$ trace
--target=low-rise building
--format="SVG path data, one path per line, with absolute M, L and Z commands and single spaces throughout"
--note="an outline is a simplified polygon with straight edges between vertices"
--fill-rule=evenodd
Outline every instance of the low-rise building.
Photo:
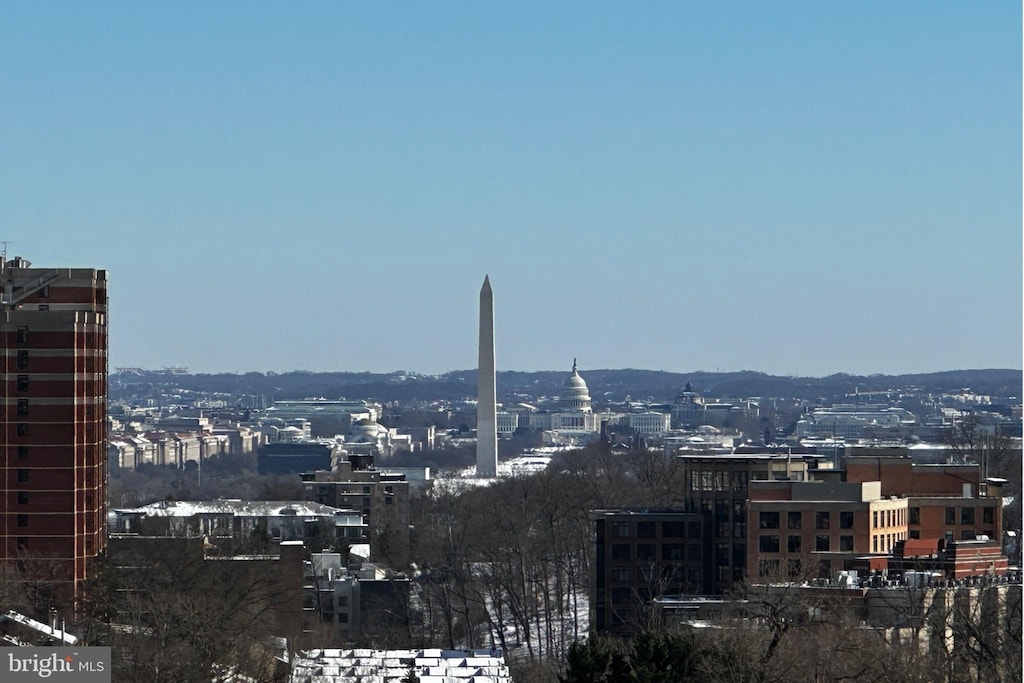
M 111 512 L 109 526 L 112 533 L 185 538 L 192 537 L 206 538 L 210 547 L 236 548 L 257 547 L 277 542 L 300 541 L 321 546 L 313 549 L 366 541 L 367 527 L 359 511 L 332 507 L 307 501 L 260 501 L 218 500 L 214 501 L 163 501 L 136 508 L 116 509 Z

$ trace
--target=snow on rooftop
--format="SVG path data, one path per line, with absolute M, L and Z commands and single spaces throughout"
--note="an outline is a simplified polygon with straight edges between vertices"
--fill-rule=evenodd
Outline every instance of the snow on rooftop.
M 487 681 L 491 683 L 511 683 L 512 679 L 503 656 L 499 651 L 481 650 L 452 650 L 430 649 L 414 650 L 325 649 L 300 651 L 292 662 L 291 683 L 348 683 L 358 681 L 381 683 L 397 683 L 406 678 L 412 669 L 421 681 Z
M 200 514 L 232 514 L 236 516 L 257 516 L 261 517 L 286 516 L 313 517 L 360 515 L 359 511 L 348 509 L 341 509 L 309 501 L 245 501 L 237 499 L 222 499 L 213 501 L 162 501 L 135 508 L 119 508 L 114 511 L 119 514 L 138 514 L 157 517 L 189 517 Z

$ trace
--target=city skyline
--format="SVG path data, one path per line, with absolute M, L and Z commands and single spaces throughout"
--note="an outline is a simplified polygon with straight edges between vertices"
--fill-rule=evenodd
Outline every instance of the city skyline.
M 1015 4 L 842 7 L 798 2 L 720 6 L 592 4 L 381 8 L 313 3 L 299 12 L 231 3 L 155 7 L 118 3 L 8 7 L 0 32 L 4 60 L 6 145 L 0 206 L 8 257 L 22 256 L 37 265 L 106 268 L 110 278 L 110 366 L 187 366 L 197 372 L 323 370 L 442 372 L 476 367 L 477 288 L 485 272 L 502 295 L 494 335 L 502 341 L 497 370 L 555 370 L 579 356 L 581 370 L 631 367 L 678 372 L 751 369 L 777 375 L 894 374 L 960 369 L 1021 367 L 1021 7 Z

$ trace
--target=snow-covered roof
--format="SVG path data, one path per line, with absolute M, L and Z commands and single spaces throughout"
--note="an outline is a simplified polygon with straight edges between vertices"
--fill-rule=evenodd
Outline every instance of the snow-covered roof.
M 247 501 L 232 499 L 224 499 L 212 501 L 162 501 L 135 508 L 115 509 L 118 514 L 138 514 L 157 517 L 188 517 L 199 514 L 231 514 L 238 516 L 272 517 L 279 516 L 306 517 L 316 517 L 360 515 L 356 510 L 336 508 L 318 503 L 306 501 Z
M 298 652 L 292 662 L 291 683 L 345 683 L 356 681 L 396 683 L 408 676 L 410 670 L 415 672 L 419 680 L 428 683 L 457 680 L 466 682 L 511 683 L 512 679 L 502 654 L 496 651 L 480 650 L 471 651 L 430 649 L 414 650 L 325 649 Z
M 78 641 L 77 637 L 62 630 L 56 630 L 44 623 L 37 621 L 12 610 L 0 616 L 0 623 L 7 622 L 13 622 L 32 630 L 38 632 L 67 645 L 75 645 Z

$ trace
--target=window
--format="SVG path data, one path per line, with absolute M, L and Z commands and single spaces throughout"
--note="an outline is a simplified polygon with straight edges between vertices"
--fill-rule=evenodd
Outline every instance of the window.
M 830 578 L 832 570 L 831 560 L 821 560 L 818 564 L 818 574 L 820 578 Z
M 788 559 L 787 562 L 787 574 L 789 578 L 795 578 L 799 576 L 801 572 L 801 563 L 799 559 Z
M 28 435 L 29 431 L 29 427 L 27 423 L 18 423 L 17 428 L 17 434 L 20 436 L 24 436 Z
M 19 350 L 17 354 L 17 366 L 20 368 L 24 368 L 28 367 L 29 361 L 29 350 Z
M 619 582 L 630 582 L 630 568 L 627 566 L 614 566 L 611 571 L 612 581 Z
M 19 537 L 17 540 L 17 550 L 26 550 L 28 547 L 28 538 Z
M 662 547 L 662 560 L 684 560 L 684 544 L 664 544 Z
M 872 552 L 878 552 L 878 536 L 872 536 Z
M 28 399 L 18 399 L 17 404 L 17 414 L 23 416 L 28 415 L 29 409 L 29 403 Z
M 772 575 L 777 573 L 780 565 L 779 560 L 775 559 L 763 559 L 759 561 L 758 568 L 760 576 Z
M 17 454 L 18 458 L 23 460 L 28 459 L 29 455 L 29 447 L 24 445 L 19 445 L 17 448 Z
M 961 531 L 961 540 L 971 540 L 975 539 L 975 532 L 970 529 L 965 529 Z
M 689 522 L 687 526 L 689 538 L 698 538 L 702 536 L 701 531 L 701 526 L 700 522 Z
M 642 538 L 654 538 L 656 534 L 656 527 L 655 522 L 637 522 L 637 537 Z
M 612 602 L 620 604 L 629 602 L 631 593 L 629 588 L 623 587 L 618 587 L 616 588 L 612 588 L 611 594 Z
M 349 619 L 349 616 L 347 612 L 341 612 L 337 614 L 338 619 L 338 623 L 348 623 Z
M 630 522 L 617 521 L 612 523 L 612 536 L 615 538 L 629 538 L 631 533 Z
M 972 507 L 962 507 L 961 510 L 961 524 L 975 524 L 975 509 Z
M 909 538 L 914 539 L 920 539 L 920 530 L 918 529 L 913 529 L 909 531 Z
M 662 536 L 668 538 L 681 538 L 685 536 L 684 527 L 684 522 L 662 522 Z
M 878 528 L 879 524 L 878 511 L 873 511 L 872 514 L 872 528 Z
M 688 544 L 688 553 L 687 557 L 688 561 L 695 562 L 699 562 L 701 559 L 701 546 L 698 544 Z
M 747 476 L 747 472 L 734 472 L 732 481 L 733 491 L 746 491 L 748 487 Z
M 779 512 L 773 512 L 763 511 L 759 513 L 759 526 L 763 529 L 775 529 L 779 528 Z
M 699 584 L 701 580 L 700 569 L 699 567 L 691 566 L 687 566 L 687 581 L 693 584 Z
M 920 524 L 920 507 L 909 507 L 909 524 Z
M 852 552 L 854 549 L 854 537 L 851 535 L 841 535 L 839 539 L 840 543 L 840 551 L 848 552 Z
M 780 535 L 761 535 L 759 538 L 759 552 L 779 552 L 780 544 Z
M 789 535 L 787 538 L 787 552 L 792 553 L 801 553 L 801 535 Z
M 982 508 L 983 523 L 989 524 L 993 523 L 993 519 L 994 515 L 993 512 L 993 508 L 989 507 Z
M 17 517 L 17 527 L 28 527 L 28 515 L 24 514 L 18 514 Z
M 826 552 L 830 550 L 830 537 L 827 535 L 816 535 L 815 540 L 815 551 L 824 551 Z
M 17 375 L 17 390 L 21 392 L 28 391 L 29 387 L 29 379 L 28 375 Z
M 955 524 L 956 518 L 956 509 L 953 507 L 945 507 L 945 524 Z
M 19 505 L 24 505 L 28 504 L 28 493 L 23 491 L 19 491 L 17 495 L 17 501 Z
M 730 551 L 729 544 L 725 543 L 717 543 L 715 550 L 715 565 L 729 565 L 729 555 Z
M 851 511 L 842 511 L 839 513 L 840 521 L 840 529 L 852 529 L 854 526 L 854 513 Z
M 830 529 L 830 512 L 826 511 L 820 511 L 815 513 L 815 521 L 816 529 Z
M 28 481 L 28 469 L 17 469 L 17 482 L 24 482 Z
M 630 560 L 630 546 L 627 544 L 612 544 L 612 559 L 617 560 Z
M 799 511 L 789 511 L 787 515 L 788 523 L 787 525 L 789 529 L 802 529 L 802 513 Z
M 636 549 L 637 552 L 636 557 L 637 560 L 655 560 L 655 544 L 637 544 Z
M 26 326 L 19 326 L 17 329 L 17 339 L 18 343 L 28 343 L 28 336 L 29 328 Z

